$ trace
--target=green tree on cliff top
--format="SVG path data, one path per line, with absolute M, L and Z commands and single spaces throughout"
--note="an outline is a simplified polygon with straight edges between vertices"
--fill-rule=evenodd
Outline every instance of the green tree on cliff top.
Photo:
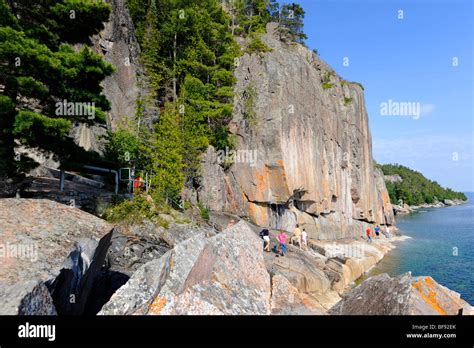
M 287 40 L 303 44 L 307 37 L 303 31 L 305 11 L 300 5 L 295 3 L 286 4 L 281 7 L 281 11 L 279 16 L 278 25 L 279 23 L 278 30 L 281 40 Z

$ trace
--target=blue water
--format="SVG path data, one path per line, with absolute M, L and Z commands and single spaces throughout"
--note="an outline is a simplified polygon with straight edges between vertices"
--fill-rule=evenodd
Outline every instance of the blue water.
M 393 276 L 409 271 L 414 275 L 430 275 L 439 283 L 461 294 L 461 297 L 474 306 L 474 193 L 466 193 L 469 199 L 467 204 L 452 207 L 425 209 L 425 211 L 397 217 L 397 225 L 404 235 L 412 237 L 412 239 L 397 243 L 397 248 L 393 250 L 370 272 L 369 276 L 385 272 Z

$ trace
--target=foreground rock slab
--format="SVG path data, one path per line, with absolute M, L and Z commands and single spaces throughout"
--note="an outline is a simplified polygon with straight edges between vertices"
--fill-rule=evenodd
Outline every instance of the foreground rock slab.
M 77 209 L 48 200 L 38 199 L 0 199 L 0 314 L 54 314 L 57 309 L 57 314 L 80 314 L 86 302 L 88 293 L 94 277 L 102 265 L 109 245 L 111 225 L 101 219 Z M 52 306 L 44 288 L 49 288 L 55 306 Z M 70 294 L 74 296 L 74 301 L 70 302 Z
M 461 299 L 459 294 L 437 283 L 430 277 L 412 277 L 410 273 L 405 274 L 392 278 L 386 274 L 378 275 L 370 278 L 351 291 L 338 303 L 329 311 L 329 314 L 344 315 L 456 315 L 461 312 L 465 314 L 471 314 L 472 308 L 468 303 Z
M 245 222 L 241 222 L 215 236 L 208 238 L 203 234 L 196 235 L 178 244 L 160 258 L 147 263 L 137 270 L 126 284 L 117 291 L 99 313 L 105 315 L 142 314 L 156 315 L 175 314 L 271 314 L 270 303 L 271 287 L 270 276 L 266 270 L 261 248 L 261 241 Z

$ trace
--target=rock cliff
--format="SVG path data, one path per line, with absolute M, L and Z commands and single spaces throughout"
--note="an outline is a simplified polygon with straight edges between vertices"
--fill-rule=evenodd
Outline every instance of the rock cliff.
M 213 178 L 206 187 L 206 181 L 197 196 L 214 210 L 221 210 L 249 217 L 256 224 L 275 228 L 292 229 L 296 222 L 303 224 L 311 237 L 317 239 L 329 239 L 356 236 L 362 233 L 366 224 L 394 225 L 395 221 L 382 173 L 374 169 L 371 139 L 362 86 L 345 81 L 340 77 L 314 53 L 301 45 L 283 43 L 273 35 L 274 25 L 270 23 L 262 39 L 272 50 L 264 54 L 243 54 L 235 73 L 236 78 L 234 114 L 230 129 L 237 139 L 236 163 L 224 174 L 218 167 L 218 155 L 212 156 L 213 148 L 206 153 L 202 176 Z M 249 158 L 248 154 L 255 154 L 254 158 Z
M 107 128 L 114 129 L 121 124 L 127 124 L 135 120 L 139 102 L 142 108 L 139 121 L 141 126 L 149 126 L 158 115 L 158 109 L 148 95 L 148 85 L 146 76 L 140 60 L 140 48 L 135 33 L 135 28 L 125 0 L 107 0 L 112 10 L 109 20 L 102 31 L 92 39 L 94 50 L 103 56 L 105 60 L 114 65 L 115 71 L 112 75 L 106 78 L 102 84 L 105 95 L 110 103 L 111 109 L 107 114 Z M 72 129 L 72 134 L 77 144 L 88 150 L 103 152 L 103 141 L 101 137 L 105 132 L 105 128 L 98 126 L 90 127 L 84 124 L 80 124 Z
M 225 172 L 219 164 L 217 152 L 211 146 L 203 157 L 201 188 L 196 192 L 186 192 L 186 196 L 194 202 L 199 201 L 214 211 L 222 211 L 247 217 L 257 225 L 291 230 L 297 221 L 303 224 L 313 239 L 335 239 L 362 235 L 367 224 L 380 224 L 384 227 L 396 224 L 382 173 L 374 169 L 371 139 L 362 86 L 345 81 L 314 53 L 302 45 L 283 43 L 273 33 L 275 25 L 270 23 L 262 39 L 272 51 L 265 53 L 243 54 L 235 71 L 236 79 L 234 109 L 230 130 L 237 139 L 236 163 Z M 96 40 L 96 49 L 115 65 L 117 71 L 104 82 L 104 92 L 111 102 L 110 125 L 115 126 L 121 119 L 135 115 L 136 101 L 147 99 L 146 79 L 139 61 L 139 47 L 134 34 L 134 28 L 124 0 L 109 0 L 113 12 L 104 30 Z M 148 118 L 153 119 L 153 108 L 149 108 Z

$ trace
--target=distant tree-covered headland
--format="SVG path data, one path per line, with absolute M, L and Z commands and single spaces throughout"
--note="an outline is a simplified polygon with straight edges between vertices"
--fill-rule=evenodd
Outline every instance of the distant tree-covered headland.
M 444 188 L 435 181 L 432 181 L 423 176 L 421 173 L 404 166 L 396 164 L 385 164 L 383 165 L 377 164 L 377 167 L 381 169 L 386 178 L 390 178 L 386 181 L 386 185 L 390 198 L 392 204 L 399 204 L 400 200 L 409 205 L 431 204 L 438 201 L 458 199 L 463 200 L 468 200 L 464 193 L 454 191 L 449 188 Z

